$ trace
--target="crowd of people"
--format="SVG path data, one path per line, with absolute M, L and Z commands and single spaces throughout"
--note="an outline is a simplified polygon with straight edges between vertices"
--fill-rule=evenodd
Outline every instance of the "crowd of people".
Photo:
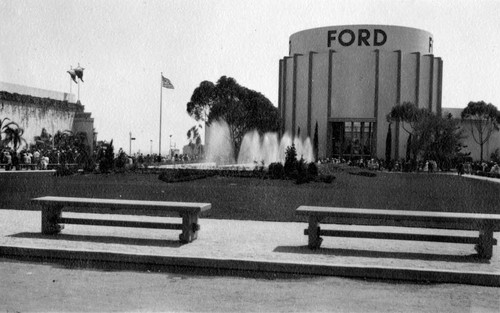
M 431 173 L 439 171 L 446 171 L 451 170 L 448 168 L 444 169 L 439 167 L 437 162 L 434 160 L 423 160 L 417 161 L 400 159 L 402 160 L 393 160 L 389 162 L 385 162 L 385 160 L 373 158 L 369 159 L 365 159 L 361 158 L 352 160 L 340 158 L 328 158 L 319 160 L 319 163 L 326 163 L 345 164 L 349 166 L 355 166 L 372 170 L 384 170 L 398 172 L 426 172 Z M 500 175 L 500 164 L 493 161 L 476 161 L 474 162 L 470 161 L 456 160 L 454 167 L 459 175 L 468 174 L 488 173 Z
M 497 175 L 500 175 L 500 165 L 497 163 L 492 161 L 488 162 L 485 161 L 481 162 L 477 161 L 475 162 L 467 162 L 461 163 L 457 165 L 457 172 L 459 175 L 468 174 L 474 174 L 480 172 L 485 173 L 489 173 Z
M 44 170 L 49 169 L 49 164 L 71 164 L 75 163 L 79 156 L 79 151 L 51 149 L 38 149 L 34 148 L 21 150 L 17 152 L 8 147 L 1 150 L 0 155 L 0 164 L 7 170 L 33 169 Z
M 41 149 L 33 148 L 20 150 L 17 154 L 11 147 L 7 147 L 0 150 L 0 166 L 7 170 L 33 169 L 44 170 L 49 169 L 50 165 L 73 164 L 78 163 L 80 155 L 77 150 Z M 326 158 L 318 161 L 318 163 L 327 163 L 344 164 L 350 166 L 355 166 L 372 170 L 384 170 L 400 172 L 409 172 L 413 171 L 430 173 L 441 170 L 435 160 L 423 160 L 419 161 L 405 160 L 393 160 L 389 163 L 384 160 L 375 158 L 366 159 L 360 158 L 352 160 L 341 158 Z M 150 166 L 155 163 L 186 162 L 197 161 L 187 155 L 175 155 L 171 157 L 167 155 L 150 154 L 144 155 L 140 152 L 129 157 L 121 148 L 114 158 L 123 160 L 125 167 L 137 166 L 141 168 Z M 492 161 L 475 162 L 458 160 L 455 165 L 457 173 L 460 175 L 466 174 L 489 173 L 500 175 L 500 164 Z

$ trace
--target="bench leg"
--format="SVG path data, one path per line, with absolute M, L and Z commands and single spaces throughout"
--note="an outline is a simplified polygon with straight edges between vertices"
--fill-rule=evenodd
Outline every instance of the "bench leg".
M 318 217 L 314 216 L 309 216 L 308 231 L 308 247 L 311 249 L 318 249 L 320 246 L 323 240 L 320 236 L 320 229 L 319 224 L 320 220 Z
M 41 213 L 41 230 L 43 234 L 56 234 L 60 232 L 64 227 L 63 225 L 58 225 L 58 221 L 61 216 L 62 210 L 62 206 L 51 206 L 43 205 Z
M 197 237 L 199 229 L 198 220 L 198 215 L 196 214 L 185 214 L 180 216 L 182 216 L 182 233 L 179 237 L 180 241 L 183 243 L 188 243 L 193 241 L 198 238 Z
M 479 236 L 479 242 L 476 246 L 475 249 L 478 253 L 479 257 L 482 259 L 491 259 L 493 251 L 493 233 L 494 225 L 490 224 L 486 224 L 480 229 Z

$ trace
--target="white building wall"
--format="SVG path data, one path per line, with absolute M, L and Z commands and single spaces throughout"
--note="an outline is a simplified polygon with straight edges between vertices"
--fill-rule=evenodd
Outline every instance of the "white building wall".
M 292 124 L 293 104 L 292 99 L 293 101 L 293 74 L 294 68 L 293 64 L 294 62 L 293 58 L 288 58 L 285 60 L 286 66 L 285 82 L 286 87 L 285 94 L 285 106 L 284 110 L 285 114 L 284 120 L 285 124 L 285 128 L 288 132 L 292 133 Z
M 420 67 L 420 71 L 419 94 L 419 102 L 418 107 L 429 109 L 431 101 L 431 90 L 430 85 L 431 73 L 431 65 L 433 61 L 433 55 L 425 55 L 421 56 Z
M 26 140 L 27 144 L 34 143 L 34 137 L 40 135 L 44 127 L 49 134 L 53 135 L 58 131 L 72 130 L 72 128 L 75 112 L 67 111 L 61 111 L 49 108 L 45 110 L 39 108 L 33 105 L 28 104 L 24 105 L 7 101 L 0 100 L 0 119 L 9 118 L 10 121 L 17 123 L 20 127 L 24 129 L 24 133 L 23 138 Z
M 295 135 L 297 135 L 300 126 L 300 139 L 305 140 L 308 136 L 307 124 L 308 108 L 308 84 L 309 58 L 309 54 L 305 55 L 301 55 L 297 57 L 297 71 L 301 74 L 296 76 L 296 112 L 295 131 Z
M 328 118 L 327 114 L 328 110 L 327 102 L 328 98 L 328 71 L 329 53 L 323 53 L 319 54 L 314 54 L 312 66 L 313 66 L 312 78 L 311 112 L 311 126 L 312 138 L 314 138 L 314 134 L 316 122 L 318 123 L 318 147 L 318 153 L 320 158 L 326 158 L 326 144 L 320 144 L 326 142 L 327 138 L 327 126 Z
M 386 144 L 386 140 L 388 129 L 388 123 L 386 117 L 392 108 L 398 101 L 397 97 L 398 55 L 396 52 L 392 52 L 380 51 L 379 56 L 379 86 L 378 105 L 377 128 L 377 157 L 381 158 L 385 158 Z M 395 125 L 393 125 L 391 130 L 392 138 L 392 157 L 395 157 L 396 136 Z
M 418 75 L 417 71 L 418 69 L 418 62 L 419 54 L 407 53 L 402 53 L 401 68 L 401 103 L 405 102 L 409 102 L 417 104 L 416 85 L 417 85 Z
M 331 118 L 374 118 L 375 78 L 375 52 L 361 52 L 357 53 L 335 53 L 332 62 L 332 89 Z

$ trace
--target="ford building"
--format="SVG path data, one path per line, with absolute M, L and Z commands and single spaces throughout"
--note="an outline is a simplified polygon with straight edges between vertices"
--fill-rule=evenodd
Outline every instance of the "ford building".
M 389 123 L 386 118 L 394 105 L 408 101 L 437 113 L 441 112 L 443 61 L 433 54 L 433 35 L 425 30 L 405 27 L 376 25 L 343 25 L 304 30 L 291 35 L 289 41 L 289 54 L 279 61 L 279 108 L 283 121 L 283 131 L 295 137 L 300 136 L 302 140 L 314 137 L 316 125 L 318 130 L 318 157 L 351 159 L 366 158 L 385 158 L 385 149 Z M 397 123 L 391 123 L 392 143 L 391 158 L 405 157 L 407 135 Z

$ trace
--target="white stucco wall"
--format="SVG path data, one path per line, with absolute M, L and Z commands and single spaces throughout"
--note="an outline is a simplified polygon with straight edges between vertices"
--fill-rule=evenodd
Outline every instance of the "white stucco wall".
M 34 143 L 34 137 L 40 135 L 43 128 L 45 128 L 49 134 L 53 135 L 58 131 L 72 130 L 73 123 L 75 112 L 60 111 L 49 108 L 50 109 L 43 110 L 33 105 L 27 104 L 26 105 L 0 100 L 0 119 L 7 118 L 11 121 L 17 123 L 20 127 L 24 129 L 24 133 L 23 138 L 26 140 L 27 144 Z

